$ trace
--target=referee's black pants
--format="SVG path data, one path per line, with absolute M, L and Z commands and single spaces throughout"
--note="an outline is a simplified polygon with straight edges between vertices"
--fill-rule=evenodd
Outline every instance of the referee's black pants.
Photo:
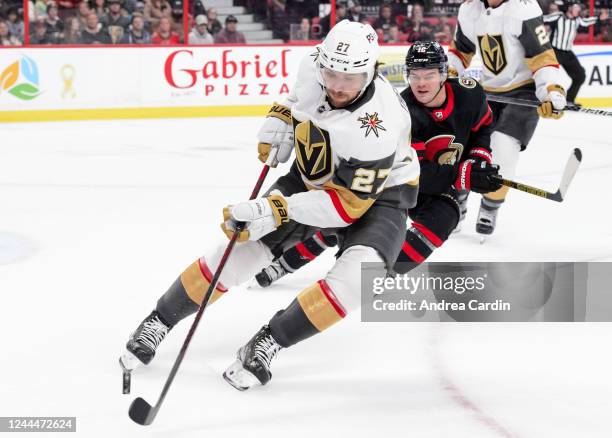
M 558 61 L 565 70 L 572 80 L 571 86 L 567 91 L 567 102 L 574 102 L 580 88 L 585 81 L 586 77 L 585 69 L 581 65 L 574 52 L 570 51 L 560 50 L 555 48 L 554 50 Z

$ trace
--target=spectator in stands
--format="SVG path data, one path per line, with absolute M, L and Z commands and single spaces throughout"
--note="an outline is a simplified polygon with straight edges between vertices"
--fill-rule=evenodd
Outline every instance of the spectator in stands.
M 310 20 L 304 16 L 301 21 L 299 27 L 295 33 L 295 35 L 292 35 L 292 40 L 301 41 L 307 41 L 311 40 L 311 33 L 310 35 L 311 27 Z
M 203 0 L 196 0 L 190 2 L 191 8 L 191 13 L 193 16 L 204 15 L 206 14 L 206 9 Z
M 108 13 L 104 14 L 99 20 L 102 25 L 106 28 L 113 26 L 121 27 L 126 32 L 130 24 L 130 20 L 128 17 L 126 12 L 122 10 L 122 0 L 108 0 Z
M 52 44 L 56 42 L 54 40 L 53 42 L 49 36 L 48 37 L 46 24 L 44 18 L 40 18 L 32 25 L 33 29 L 30 34 L 30 45 L 37 45 Z
M 0 21 L 0 46 L 19 46 L 23 44 L 18 40 L 16 36 L 12 35 L 9 30 L 8 24 L 4 21 Z
M 420 41 L 429 41 L 433 40 L 433 34 L 431 26 L 424 20 L 423 7 L 419 4 L 415 4 L 412 9 L 410 20 L 406 20 L 405 34 L 406 32 L 409 42 Z
M 423 22 L 420 27 L 419 35 L 418 36 L 418 40 L 423 41 L 433 41 L 434 39 L 434 35 L 432 26 L 426 21 L 423 21 Z
M 47 7 L 46 0 L 36 0 L 31 10 L 34 12 L 32 19 L 29 21 L 35 21 L 42 18 L 46 18 L 46 11 Z
M 105 0 L 94 0 L 93 7 L 91 8 L 97 15 L 99 19 L 99 20 L 105 15 L 106 15 L 107 11 L 105 3 L 106 3 Z
M 91 44 L 95 45 L 100 44 L 110 44 L 111 40 L 109 35 L 99 22 L 98 18 L 95 12 L 90 12 L 86 19 L 86 24 L 81 33 L 81 36 L 79 42 L 81 44 Z
M 158 45 L 169 45 L 180 44 L 180 35 L 176 32 L 172 31 L 172 20 L 168 17 L 161 17 L 159 21 L 158 30 L 153 33 L 152 39 L 152 43 Z
M 159 25 L 161 18 L 166 17 L 168 18 L 171 17 L 172 11 L 170 4 L 165 0 L 145 0 L 145 5 L 144 14 L 145 20 L 155 27 Z
M 217 10 L 214 8 L 209 8 L 207 12 L 208 24 L 208 30 L 211 35 L 215 36 L 222 28 L 222 26 L 220 22 L 217 18 Z
M 10 7 L 7 11 L 7 19 L 6 23 L 8 27 L 9 33 L 16 37 L 20 42 L 23 42 L 24 30 L 24 21 L 21 16 L 17 7 Z
M 191 31 L 188 36 L 188 43 L 191 44 L 200 45 L 213 44 L 214 40 L 212 36 L 208 31 L 208 20 L 206 16 L 201 14 L 195 17 L 195 25 Z
M 336 3 L 336 22 L 339 22 L 346 18 L 348 12 L 347 7 L 345 3 Z M 331 28 L 331 14 L 328 15 L 322 18 L 319 23 L 321 27 L 322 37 L 326 36 Z
M 64 30 L 64 26 L 63 22 L 59 19 L 59 10 L 56 4 L 50 1 L 47 5 L 47 16 L 45 20 L 46 28 L 46 32 L 52 42 L 58 43 L 63 36 L 62 33 Z
M 269 12 L 270 24 L 273 34 L 273 38 L 281 39 L 285 41 L 290 40 L 290 25 L 286 10 L 286 0 L 270 0 Z
M 374 22 L 373 27 L 378 33 L 382 32 L 384 38 L 384 42 L 388 40 L 389 34 L 388 36 L 390 26 L 395 23 L 395 21 L 392 15 L 392 9 L 390 5 L 384 4 L 380 9 L 380 15 L 378 19 Z
M 447 43 L 451 41 L 452 39 L 453 33 L 450 24 L 445 24 L 439 31 L 435 32 L 434 31 L 434 36 L 435 40 L 441 43 Z
M 77 16 L 80 22 L 81 28 L 81 29 L 85 29 L 86 26 L 87 28 L 87 19 L 90 14 L 92 11 L 89 6 L 89 3 L 84 0 L 79 3 L 78 2 L 77 12 Z
M 225 21 L 225 28 L 220 31 L 215 37 L 215 43 L 220 44 L 245 44 L 246 40 L 244 34 L 241 32 L 237 31 L 237 25 L 238 21 L 235 16 L 229 15 Z
M 76 44 L 79 42 L 81 34 L 81 27 L 79 19 L 76 17 L 68 17 L 65 23 L 64 36 L 62 42 L 64 44 Z
M 183 0 L 175 0 L 171 3 L 172 7 L 172 12 L 171 16 L 172 18 L 173 28 L 179 35 L 181 41 L 184 41 L 184 37 L 183 14 Z
M 254 14 L 255 21 L 263 21 L 267 19 L 268 15 L 268 4 L 266 1 L 256 0 L 246 0 L 246 4 L 247 10 Z
M 400 15 L 407 16 L 409 11 L 410 5 L 415 4 L 415 0 L 394 0 L 391 5 L 392 7 L 392 17 L 396 17 Z M 431 0 L 428 0 L 429 3 L 432 3 Z
M 449 16 L 445 14 L 442 14 L 438 19 L 437 23 L 435 24 L 433 28 L 435 33 L 442 32 L 444 32 L 444 26 L 449 25 Z
M 394 23 L 389 27 L 388 32 L 388 39 L 384 41 L 387 43 L 402 43 L 406 42 L 406 38 L 405 35 L 402 35 L 397 24 Z
M 132 16 L 132 20 L 129 29 L 121 41 L 122 44 L 151 44 L 152 40 L 151 36 L 145 28 L 145 22 L 144 17 L 140 12 L 135 12 Z
M 347 19 L 351 21 L 358 22 L 362 22 L 364 18 L 368 19 L 362 12 L 362 6 L 358 0 L 350 0 L 347 2 L 348 12 Z
M 143 17 L 144 22 L 145 20 L 145 27 L 147 28 L 149 24 L 150 23 L 147 23 L 145 18 L 144 17 L 144 13 L 145 5 L 144 1 L 136 1 L 134 5 L 134 9 L 133 13 L 140 13 Z
M 65 18 L 72 15 L 74 10 L 79 4 L 80 0 L 59 0 L 57 1 L 59 8 L 59 15 L 61 19 Z M 45 8 L 46 10 L 46 5 Z
M 300 23 L 302 18 L 306 16 L 309 20 L 318 15 L 319 11 L 319 1 L 311 0 L 285 0 L 287 17 L 290 24 L 296 24 Z M 256 0 L 251 0 L 251 4 L 260 3 L 266 3 Z

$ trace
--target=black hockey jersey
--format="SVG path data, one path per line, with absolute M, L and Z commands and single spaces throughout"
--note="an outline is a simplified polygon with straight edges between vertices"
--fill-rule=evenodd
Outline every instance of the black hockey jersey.
M 492 159 L 490 144 L 492 114 L 486 99 L 485 93 L 481 86 L 473 79 L 465 77 L 460 79 L 454 78 L 448 79 L 445 84 L 447 99 L 440 108 L 428 108 L 419 103 L 409 87 L 400 94 L 407 104 L 412 118 L 412 147 L 416 150 L 421 166 L 419 189 L 420 193 L 431 194 L 447 193 L 455 180 L 459 163 L 470 158 L 484 160 L 491 163 Z

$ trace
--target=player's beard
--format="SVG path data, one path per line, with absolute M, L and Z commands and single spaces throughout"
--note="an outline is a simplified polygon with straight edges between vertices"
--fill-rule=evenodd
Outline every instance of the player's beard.
M 351 92 L 335 91 L 327 89 L 328 98 L 330 102 L 334 107 L 339 108 L 346 106 L 353 102 L 359 95 L 359 92 Z

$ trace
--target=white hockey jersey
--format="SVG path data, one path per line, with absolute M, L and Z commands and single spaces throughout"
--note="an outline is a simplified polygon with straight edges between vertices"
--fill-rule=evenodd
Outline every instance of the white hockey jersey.
M 316 77 L 316 60 L 318 51 L 303 59 L 300 65 L 297 82 L 285 105 L 291 108 L 295 139 L 294 144 L 297 164 L 304 182 L 310 191 L 287 197 L 290 217 L 298 222 L 319 227 L 344 227 L 354 222 L 365 213 L 385 189 L 403 184 L 417 185 L 420 169 L 416 153 L 410 143 L 411 120 L 407 107 L 392 85 L 382 77 L 376 77 L 357 101 L 341 109 L 332 108 L 326 98 L 326 94 Z
M 470 63 L 473 55 L 478 51 L 483 63 L 483 73 L 482 84 L 486 91 L 501 93 L 513 90 L 535 82 L 536 94 L 541 101 L 545 98 L 547 85 L 559 84 L 559 66 L 543 23 L 542 12 L 536 0 L 506 0 L 497 7 L 493 8 L 489 6 L 486 0 L 468 0 L 459 7 L 458 22 L 454 38 L 449 49 L 449 63 L 461 74 Z

